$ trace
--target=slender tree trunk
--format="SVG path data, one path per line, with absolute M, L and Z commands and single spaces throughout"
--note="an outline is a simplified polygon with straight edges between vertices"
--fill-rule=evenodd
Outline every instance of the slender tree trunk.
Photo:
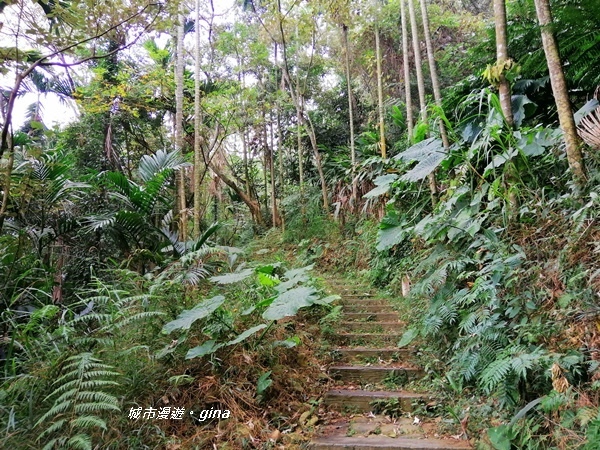
M 414 120 L 412 108 L 412 97 L 410 85 L 410 74 L 409 57 L 408 53 L 409 49 L 408 44 L 408 31 L 405 8 L 405 0 L 400 0 L 401 14 L 402 40 L 404 75 L 404 79 L 406 103 L 406 116 L 407 130 L 409 138 L 409 142 L 412 142 L 413 138 L 413 132 Z
M 426 7 L 425 0 L 420 0 L 421 12 L 428 59 L 429 66 L 433 89 L 434 97 L 437 106 L 441 109 L 442 105 L 442 101 L 441 90 L 437 70 L 431 36 L 429 26 L 428 12 Z M 449 146 L 449 143 L 444 121 L 440 119 L 439 124 L 441 138 L 445 149 L 448 150 Z
M 352 180 L 352 192 L 350 202 L 353 211 L 357 203 L 358 191 L 358 181 L 356 177 L 356 156 L 354 130 L 354 105 L 353 92 L 351 83 L 350 64 L 350 54 L 348 34 L 348 25 L 342 24 L 343 41 L 345 49 L 345 66 L 347 89 L 349 112 L 350 145 L 351 160 L 352 168 L 351 174 Z
M 380 147 L 381 155 L 384 160 L 387 156 L 385 137 L 384 110 L 383 100 L 382 61 L 381 63 L 382 58 L 380 46 L 380 36 L 378 27 L 375 27 L 376 58 L 377 76 L 378 107 L 379 121 Z
M 195 5 L 195 33 L 196 37 L 195 46 L 195 76 L 194 109 L 195 113 L 194 128 L 194 201 L 193 232 L 194 238 L 197 239 L 200 235 L 202 198 L 202 189 L 201 182 L 202 180 L 201 169 L 203 157 L 202 152 L 202 138 L 201 131 L 202 123 L 200 93 L 200 0 L 196 0 Z
M 424 78 L 422 70 L 422 63 L 419 39 L 418 38 L 418 29 L 413 1 L 414 0 L 408 0 L 408 6 L 411 25 L 412 38 L 416 69 L 418 90 L 419 94 L 420 116 L 422 122 L 427 123 L 427 118 Z M 428 175 L 428 183 L 431 195 L 432 206 L 435 206 L 437 202 L 437 188 L 435 174 L 433 173 Z
M 281 14 L 281 1 L 277 0 L 277 4 L 279 16 L 279 29 L 282 42 L 283 68 L 283 75 L 289 87 L 289 91 L 292 101 L 296 106 L 298 125 L 298 136 L 299 152 L 301 148 L 300 126 L 304 126 L 310 140 L 315 162 L 320 179 L 323 202 L 323 209 L 329 216 L 329 206 L 327 186 L 322 166 L 322 159 L 317 144 L 315 130 L 308 113 L 305 118 L 303 105 L 304 103 L 303 95 L 299 87 L 299 79 L 297 73 L 295 90 L 289 71 L 289 67 L 287 55 L 287 47 Z M 301 178 L 301 193 L 302 191 L 302 184 L 303 180 Z
M 215 164 L 211 164 L 210 167 L 219 178 L 237 194 L 248 207 L 255 223 L 259 225 L 265 225 L 265 221 L 261 211 L 260 203 L 254 199 L 237 185 L 235 181 L 230 178 Z
M 276 190 L 276 178 L 274 158 L 274 145 L 275 143 L 273 127 L 273 121 L 269 119 L 269 135 L 270 139 L 269 160 L 270 184 L 270 188 L 272 208 L 272 223 L 273 227 L 278 227 L 281 221 L 280 221 L 277 203 Z
M 296 97 L 297 101 L 295 102 L 296 106 L 297 132 L 297 147 L 298 159 L 299 181 L 300 192 L 303 206 L 304 204 L 304 176 L 303 163 L 302 140 L 301 130 L 302 124 L 302 106 L 301 102 L 299 76 L 297 72 L 296 77 Z M 293 88 L 290 84 L 290 92 Z
M 14 148 L 12 138 L 12 133 L 8 133 L 6 139 L 8 155 L 8 162 L 6 167 L 5 178 L 2 188 L 2 202 L 0 205 L 0 234 L 2 230 L 8 206 L 10 195 L 12 172 L 14 165 Z
M 329 215 L 329 206 L 328 191 L 322 164 L 322 158 L 320 153 L 318 149 L 314 127 L 310 118 L 307 113 L 305 121 L 307 124 L 308 133 L 311 144 L 313 150 L 313 154 L 315 158 L 315 162 L 321 185 L 321 189 L 323 201 L 323 208 L 326 214 Z
M 497 65 L 501 65 L 508 59 L 507 40 L 507 25 L 505 0 L 494 0 L 494 11 L 496 42 Z M 499 95 L 502 111 L 509 126 L 512 127 L 514 122 L 513 118 L 511 100 L 511 93 L 510 84 L 502 72 L 499 85 Z
M 184 139 L 183 138 L 183 93 L 184 71 L 184 29 L 185 17 L 182 11 L 179 15 L 179 23 L 177 27 L 177 55 L 175 71 L 176 98 L 175 135 L 176 149 L 183 154 Z M 179 220 L 179 230 L 180 238 L 183 242 L 187 240 L 187 224 L 186 209 L 185 186 L 185 173 L 183 168 L 178 171 L 176 179 L 177 189 Z
M 284 161 L 283 163 L 284 152 L 283 137 L 281 119 L 281 106 L 278 99 L 276 103 L 277 126 L 278 158 L 279 173 L 280 195 L 282 199 L 285 195 L 285 186 L 284 181 L 285 177 L 284 170 Z M 278 82 L 282 92 L 285 88 L 282 72 L 279 66 L 278 55 L 278 44 L 275 42 L 275 63 L 277 68 Z M 282 231 L 285 231 L 285 218 L 284 214 L 280 214 L 280 220 Z
M 566 145 L 566 150 L 568 162 L 576 184 L 579 188 L 583 187 L 586 181 L 586 177 L 585 168 L 580 146 L 580 141 L 578 136 L 568 95 L 568 91 L 555 36 L 551 28 L 553 21 L 548 0 L 535 0 L 536 11 L 539 23 L 541 27 L 542 41 L 550 75 L 550 79 L 554 97 L 556 102 L 560 126 L 562 128 Z
M 426 122 L 427 118 L 426 104 L 424 78 L 422 70 L 422 62 L 420 46 L 418 35 L 418 27 L 413 2 L 413 0 L 408 0 L 408 5 L 411 27 L 412 39 L 416 73 L 419 98 L 420 116 L 421 121 Z
M 507 26 L 506 9 L 505 0 L 494 0 L 493 6 L 494 12 L 496 43 L 497 65 L 502 66 L 509 59 L 508 52 Z M 501 108 L 510 132 L 514 126 L 514 119 L 512 111 L 511 92 L 510 84 L 503 71 L 500 76 L 500 80 L 498 84 L 499 97 Z M 517 179 L 516 168 L 512 162 L 506 166 L 506 180 L 508 196 L 508 213 L 509 217 L 513 216 L 518 207 L 518 199 L 516 193 Z

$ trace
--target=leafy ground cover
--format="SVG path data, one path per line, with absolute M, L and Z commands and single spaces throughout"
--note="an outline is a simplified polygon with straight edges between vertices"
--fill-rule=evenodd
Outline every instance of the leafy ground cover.
M 246 260 L 239 250 L 229 249 L 213 257 L 228 262 L 206 282 L 192 287 L 162 276 L 141 276 L 129 271 L 121 271 L 119 285 L 109 285 L 97 279 L 82 296 L 81 301 L 68 309 L 47 308 L 16 327 L 10 350 L 15 356 L 2 387 L 3 446 L 19 448 L 140 448 L 205 448 L 216 445 L 220 448 L 269 448 L 275 441 L 288 443 L 307 438 L 297 421 L 319 395 L 320 368 L 313 355 L 319 333 L 318 319 L 330 310 L 330 304 L 336 297 L 326 297 L 314 286 L 309 267 L 290 269 L 281 261 L 266 264 Z M 186 412 L 181 420 L 161 420 L 143 416 L 149 407 L 158 410 L 183 408 Z M 231 414 L 226 420 L 200 420 L 189 415 L 189 411 L 226 410 Z M 131 411 L 141 407 L 143 414 L 133 419 Z M 35 358 L 42 351 L 54 357 Z

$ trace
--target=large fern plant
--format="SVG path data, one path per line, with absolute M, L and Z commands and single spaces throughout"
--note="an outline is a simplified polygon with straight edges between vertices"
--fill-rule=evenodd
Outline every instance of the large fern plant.
M 93 435 L 99 430 L 107 430 L 107 425 L 102 416 L 108 412 L 120 412 L 118 398 L 106 392 L 107 388 L 114 388 L 118 383 L 113 379 L 120 374 L 112 369 L 114 367 L 104 364 L 87 351 L 67 358 L 60 375 L 53 384 L 54 389 L 45 399 L 54 401 L 51 408 L 39 418 L 35 425 L 41 430 L 37 440 L 44 445 L 42 450 L 69 449 L 91 450 L 93 446 Z

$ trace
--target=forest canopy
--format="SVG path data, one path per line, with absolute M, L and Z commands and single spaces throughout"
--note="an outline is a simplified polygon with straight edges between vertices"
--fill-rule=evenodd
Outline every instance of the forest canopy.
M 596 448 L 600 433 L 598 326 L 600 214 L 600 3 L 596 0 L 290 0 L 182 1 L 12 0 L 0 3 L 0 448 L 276 448 L 269 445 L 305 445 L 329 418 L 310 397 L 321 398 L 325 389 L 318 360 L 341 317 L 340 298 L 324 292 L 330 277 L 357 280 L 387 296 L 408 325 L 396 348 L 414 345 L 425 376 L 418 387 L 455 406 L 426 408 L 424 414 L 455 427 L 444 432 L 489 449 Z M 221 432 L 174 420 L 159 423 L 131 421 L 126 413 L 139 405 L 214 409 L 219 402 L 235 413 Z M 71 121 L 61 120 L 69 109 L 77 112 Z M 304 398 L 303 379 L 314 380 Z M 206 400 L 193 396 L 196 387 Z

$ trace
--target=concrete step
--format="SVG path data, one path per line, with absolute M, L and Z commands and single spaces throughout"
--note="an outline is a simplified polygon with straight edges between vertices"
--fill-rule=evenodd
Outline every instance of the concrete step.
M 436 439 L 426 438 L 428 439 L 405 437 L 392 438 L 387 436 L 382 436 L 372 435 L 364 437 L 350 437 L 336 435 L 338 436 L 321 437 L 314 440 L 309 447 L 312 450 L 336 450 L 340 449 L 357 450 L 377 450 L 381 449 L 396 450 L 459 450 L 472 448 L 467 441 Z
M 383 305 L 371 305 L 362 303 L 358 304 L 350 304 L 342 305 L 343 312 L 353 313 L 357 313 L 361 312 L 366 313 L 391 313 L 395 312 L 391 305 L 387 304 Z
M 390 313 L 370 312 L 352 313 L 344 312 L 343 315 L 344 320 L 349 321 L 372 322 L 391 322 L 398 321 L 399 316 L 396 312 Z
M 347 413 L 366 412 L 373 411 L 377 413 L 384 408 L 388 408 L 388 412 L 392 409 L 398 415 L 405 412 L 409 412 L 413 410 L 413 403 L 426 401 L 429 397 L 425 395 L 402 391 L 373 391 L 357 390 L 335 389 L 327 392 L 323 399 L 323 404 L 335 410 Z
M 339 333 L 331 337 L 331 339 L 341 346 L 367 346 L 371 347 L 395 345 L 400 341 L 402 334 L 400 333 L 391 333 Z
M 367 322 L 353 321 L 348 322 L 341 322 L 336 325 L 340 330 L 356 333 L 356 332 L 373 333 L 378 333 L 386 331 L 399 332 L 404 331 L 406 324 L 398 321 L 394 322 L 393 321 L 387 322 L 371 321 Z
M 330 286 L 328 289 L 342 296 L 347 295 L 359 295 L 372 296 L 376 294 L 370 292 L 369 288 L 358 286 Z
M 411 347 L 400 348 L 390 347 L 379 348 L 361 347 L 353 347 L 351 348 L 338 348 L 333 351 L 338 355 L 340 361 L 346 361 L 370 359 L 371 360 L 375 359 L 390 360 L 405 360 L 410 358 L 415 353 L 415 349 Z
M 382 365 L 365 366 L 355 365 L 336 365 L 329 368 L 329 375 L 334 379 L 340 382 L 347 383 L 370 384 L 378 384 L 387 381 L 394 383 L 400 386 L 424 375 L 422 370 L 409 367 L 393 367 Z
M 387 300 L 383 299 L 371 298 L 367 298 L 360 296 L 354 296 L 350 297 L 350 296 L 343 295 L 340 301 L 340 304 L 350 306 L 355 305 L 366 306 L 383 305 L 387 306 L 391 303 Z

